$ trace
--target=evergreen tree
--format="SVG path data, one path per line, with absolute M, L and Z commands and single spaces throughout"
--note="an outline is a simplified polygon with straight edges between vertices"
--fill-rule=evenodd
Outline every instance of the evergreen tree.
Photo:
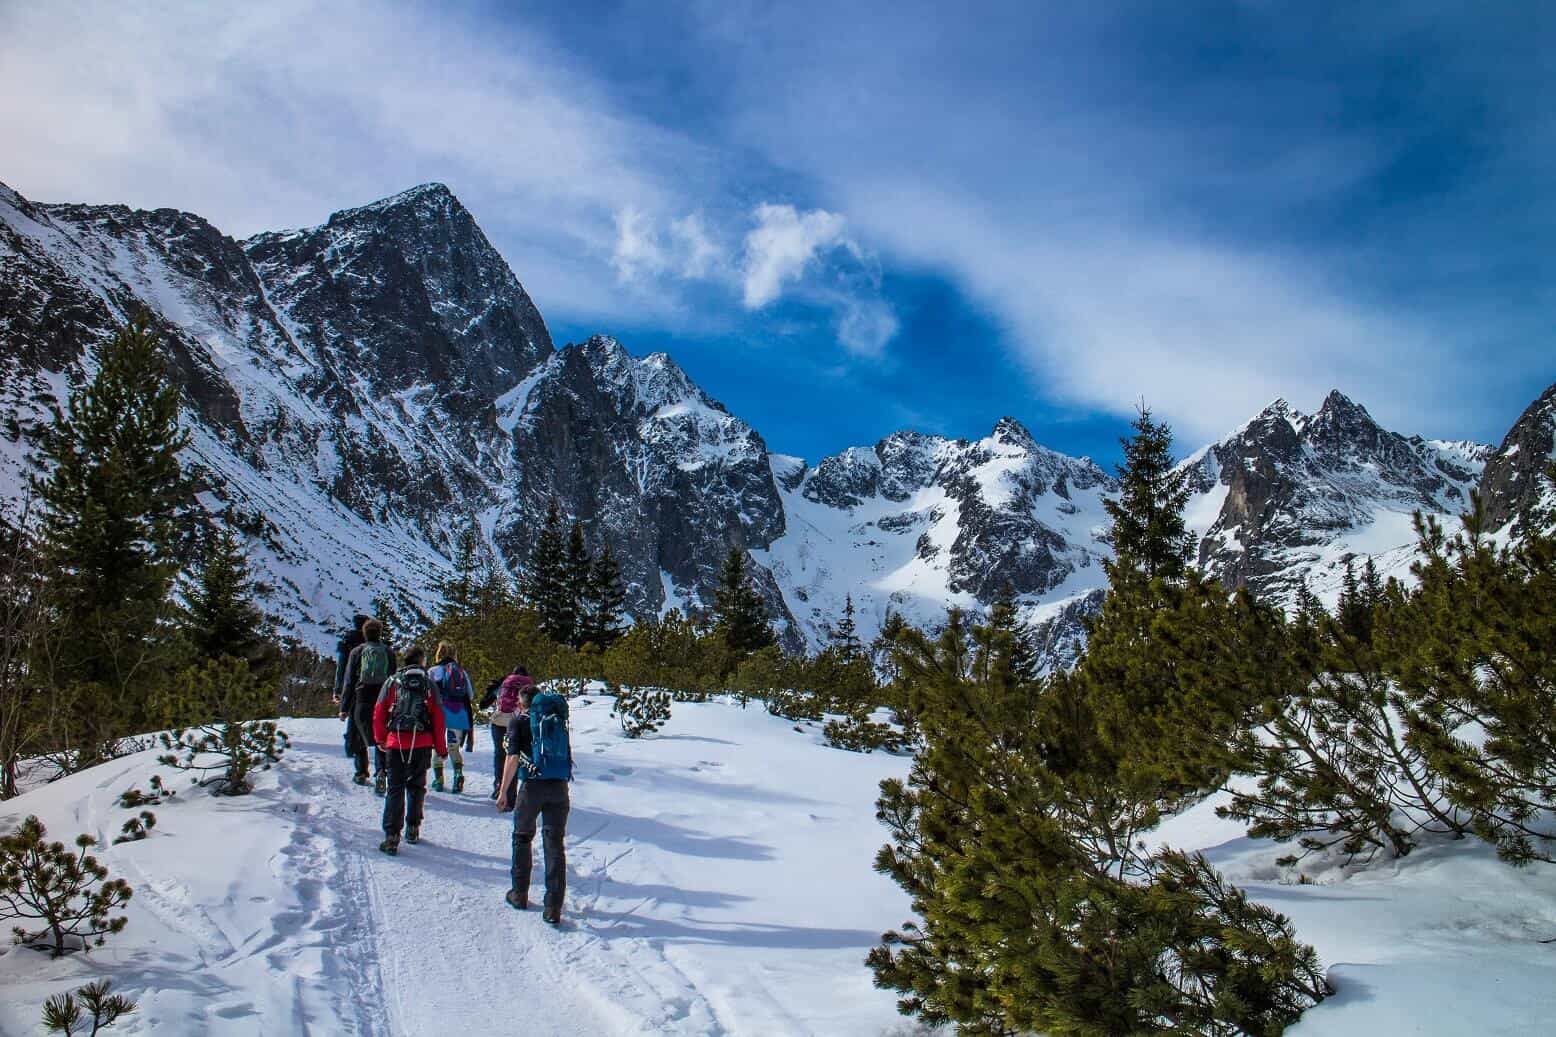
M 272 669 L 275 661 L 270 625 L 254 600 L 255 588 L 240 539 L 230 527 L 223 525 L 206 532 L 197 570 L 186 593 L 185 634 L 198 657 L 203 660 L 213 660 L 223 657 L 241 659 L 257 670 Z
M 170 376 L 148 318 L 134 320 L 99 351 L 93 379 L 72 396 L 68 408 L 41 440 L 47 474 L 33 484 L 45 509 L 41 535 L 44 559 L 51 572 L 51 610 L 66 634 L 70 649 L 47 660 L 57 687 L 82 700 L 74 705 L 84 763 L 93 760 L 123 735 L 144 729 L 147 689 L 161 676 L 170 646 L 161 626 L 171 610 L 170 592 L 179 567 L 177 522 L 190 500 L 189 486 L 177 459 L 188 438 L 178 424 L 179 386 Z
M 991 604 L 989 624 L 994 635 L 1001 639 L 1002 647 L 999 663 L 1008 670 L 1007 679 L 1016 682 L 1030 682 L 1036 679 L 1038 666 L 1037 649 L 1030 626 L 1020 619 L 1014 588 L 1008 583 L 1004 583 Z
M 715 593 L 715 610 L 716 627 L 731 650 L 738 652 L 753 652 L 777 643 L 769 618 L 765 601 L 751 584 L 746 568 L 746 554 L 738 548 L 731 548 L 721 571 L 719 585 Z
M 454 567 L 442 590 L 449 613 L 456 615 L 472 615 L 478 608 L 478 588 L 481 582 L 479 550 L 481 543 L 480 531 L 473 519 L 464 528 L 458 536 L 455 547 Z
M 586 643 L 590 630 L 589 601 L 593 560 L 588 549 L 582 523 L 576 519 L 571 526 L 567 542 L 564 566 L 564 577 L 567 608 L 565 614 L 566 619 L 559 621 L 559 629 L 565 629 L 567 635 L 563 642 L 576 649 Z
M 1556 840 L 1539 820 L 1556 806 L 1556 614 L 1556 537 L 1532 525 L 1518 543 L 1501 547 L 1487 535 L 1483 504 L 1478 495 L 1459 535 L 1449 538 L 1435 521 L 1417 516 L 1423 559 L 1415 565 L 1417 588 L 1381 614 L 1378 647 L 1383 669 L 1399 696 L 1395 706 L 1402 714 L 1409 744 L 1421 751 L 1429 768 L 1442 779 L 1444 793 L 1457 811 L 1469 816 L 1472 831 L 1495 844 L 1501 856 L 1512 864 L 1556 860 Z
M 863 647 L 858 636 L 855 618 L 855 607 L 850 593 L 845 595 L 845 607 L 841 618 L 832 633 L 830 646 L 842 661 L 851 662 L 863 656 Z
M 1146 580 L 1175 580 L 1184 576 L 1193 540 L 1186 527 L 1183 511 L 1190 494 L 1186 473 L 1176 470 L 1171 454 L 1172 435 L 1169 427 L 1152 419 L 1150 411 L 1142 407 L 1132 426 L 1135 434 L 1121 441 L 1125 460 L 1119 471 L 1119 496 L 1103 503 L 1113 523 L 1105 541 L 1114 549 L 1114 558 L 1103 563 L 1111 584 L 1116 588 L 1125 574 L 1136 575 Z
M 494 551 L 488 551 L 474 586 L 474 609 L 477 616 L 490 617 L 499 612 L 512 607 L 516 602 L 510 578 Z
M 542 528 L 532 547 L 528 571 L 527 604 L 540 616 L 541 631 L 555 643 L 567 645 L 571 640 L 576 620 L 574 600 L 570 591 L 567 569 L 567 546 L 564 537 L 559 503 L 554 497 L 550 502 Z
M 607 649 L 623 634 L 622 623 L 624 613 L 625 593 L 618 562 L 608 542 L 601 546 L 599 554 L 594 558 L 589 574 L 584 610 L 585 626 L 583 641 Z

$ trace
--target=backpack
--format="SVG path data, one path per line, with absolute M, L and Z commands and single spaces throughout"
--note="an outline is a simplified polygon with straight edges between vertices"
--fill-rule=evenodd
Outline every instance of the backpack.
M 370 641 L 363 644 L 359 661 L 358 686 L 382 685 L 388 679 L 390 658 L 388 648 L 382 642 Z
M 510 718 L 519 711 L 521 689 L 533 683 L 529 677 L 518 675 L 510 675 L 503 680 L 497 702 L 497 713 Z
M 472 689 L 467 673 L 456 662 L 445 662 L 433 668 L 436 675 L 433 679 L 445 704 L 463 705 L 469 703 L 472 697 Z
M 548 691 L 534 696 L 530 704 L 529 719 L 532 738 L 528 777 L 534 779 L 553 779 L 570 781 L 573 776 L 573 764 L 568 727 L 568 703 L 563 696 Z
M 396 675 L 395 699 L 388 713 L 386 724 L 387 730 L 394 732 L 433 732 L 433 723 L 428 708 L 427 701 L 430 685 L 425 671 L 419 668 L 410 668 L 402 671 Z

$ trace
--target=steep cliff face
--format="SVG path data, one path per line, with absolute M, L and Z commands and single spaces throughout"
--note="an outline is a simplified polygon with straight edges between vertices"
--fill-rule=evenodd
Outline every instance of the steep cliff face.
M 1552 385 L 1524 411 L 1486 463 L 1480 489 L 1489 526 L 1494 530 L 1512 525 L 1515 533 L 1534 510 L 1556 508 L 1556 488 L 1548 474 L 1549 467 L 1556 458 L 1556 385 Z
M 1196 496 L 1189 506 L 1190 523 L 1201 536 L 1197 561 L 1203 568 L 1235 585 L 1244 585 L 1287 602 L 1303 582 L 1323 599 L 1337 592 L 1346 557 L 1354 557 L 1359 567 L 1370 556 L 1385 574 L 1402 574 L 1414 552 L 1413 514 L 1417 511 L 1449 516 L 1465 510 L 1490 448 L 1479 445 L 1407 438 L 1381 428 L 1364 409 L 1337 391 L 1330 393 L 1314 415 L 1301 414 L 1279 399 L 1232 436 L 1201 451 L 1184 464 Z
M 457 533 L 475 520 L 512 570 L 520 571 L 551 498 L 620 558 L 634 615 L 710 607 L 721 561 L 732 547 L 745 551 L 787 648 L 822 645 L 850 596 L 867 639 L 891 610 L 918 624 L 940 623 L 948 606 L 979 610 L 1008 584 L 1039 629 L 1050 664 L 1066 665 L 1100 596 L 1110 477 L 1090 461 L 1050 451 L 1009 417 L 977 441 L 901 432 L 814 463 L 770 453 L 761 435 L 698 387 L 667 354 L 639 357 L 604 335 L 556 351 L 537 308 L 471 215 L 443 185 L 429 184 L 331 217 L 323 226 L 233 240 L 194 214 L 103 206 L 34 204 L 0 185 L 0 493 L 12 502 L 24 493 L 37 433 L 94 367 L 94 348 L 137 312 L 151 314 L 182 387 L 201 504 L 244 529 L 277 617 L 296 634 L 323 643 L 341 619 L 382 594 L 407 616 L 435 612 Z M 1300 584 L 1332 598 L 1346 559 L 1373 558 L 1385 573 L 1404 574 L 1414 551 L 1413 511 L 1453 516 L 1480 485 L 1494 525 L 1506 526 L 1552 490 L 1541 474 L 1554 449 L 1556 386 L 1527 410 L 1499 449 L 1403 437 L 1378 426 L 1361 406 L 1334 392 L 1309 416 L 1277 400 L 1233 435 L 1184 461 L 1199 564 L 1227 580 L 1288 601 Z
M 528 380 L 502 398 L 500 421 L 511 430 L 514 467 L 495 523 L 496 541 L 509 559 L 525 559 L 552 497 L 571 515 L 583 521 L 594 543 L 609 542 L 621 563 L 630 609 L 636 614 L 659 614 L 671 607 L 700 610 L 711 608 L 719 569 L 731 547 L 747 551 L 765 548 L 785 532 L 785 515 L 761 435 L 696 386 L 665 353 L 633 358 L 616 340 L 601 336 L 559 350 Z M 788 647 L 802 646 L 783 597 L 763 567 L 753 571 Z
M 152 316 L 184 392 L 191 445 L 186 457 L 207 509 L 224 512 L 249 535 L 261 571 L 275 587 L 270 606 L 290 629 L 322 641 L 327 627 L 381 593 L 411 612 L 434 608 L 433 590 L 447 566 L 442 557 L 464 514 L 495 504 L 510 451 L 491 400 L 550 353 L 550 341 L 534 305 L 462 207 L 440 185 L 429 185 L 363 209 L 337 214 L 325 227 L 234 242 L 199 217 L 170 210 L 136 211 L 120 206 L 38 205 L 7 191 L 0 195 L 0 277 L 8 410 L 0 468 L 10 498 L 23 493 L 36 430 L 94 368 L 94 348 L 137 312 Z

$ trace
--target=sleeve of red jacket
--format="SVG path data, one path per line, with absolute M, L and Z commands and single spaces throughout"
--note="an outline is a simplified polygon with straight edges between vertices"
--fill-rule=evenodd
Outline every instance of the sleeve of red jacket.
M 428 688 L 428 705 L 433 725 L 434 747 L 439 756 L 448 756 L 445 715 L 434 686 Z
M 373 726 L 376 745 L 382 746 L 386 743 L 388 734 L 387 725 L 388 714 L 394 700 L 396 682 L 392 676 L 382 687 L 373 711 Z

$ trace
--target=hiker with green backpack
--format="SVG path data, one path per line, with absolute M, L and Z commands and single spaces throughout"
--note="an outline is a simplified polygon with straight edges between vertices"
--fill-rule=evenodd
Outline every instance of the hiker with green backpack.
M 406 842 L 419 843 L 427 786 L 427 775 L 434 752 L 441 758 L 448 754 L 444 713 L 436 690 L 424 666 L 424 650 L 414 646 L 405 652 L 405 664 L 384 683 L 373 712 L 374 740 L 384 751 L 387 761 L 387 792 L 382 821 L 385 837 L 379 849 L 390 856 L 397 855 L 403 826 Z
M 520 689 L 520 712 L 507 727 L 506 758 L 497 806 L 499 812 L 508 809 L 514 777 L 520 781 L 513 819 L 511 885 L 504 898 L 517 910 L 526 910 L 533 864 L 532 849 L 537 820 L 541 821 L 544 858 L 544 883 L 543 920 L 555 926 L 560 923 L 566 883 L 565 830 L 570 808 L 569 783 L 573 774 L 567 699 L 553 692 L 539 692 L 532 683 Z
M 352 649 L 348 656 L 342 681 L 340 716 L 342 720 L 350 720 L 356 728 L 356 737 L 352 743 L 355 761 L 355 784 L 368 785 L 368 748 L 374 747 L 374 777 L 375 791 L 382 796 L 386 788 L 386 762 L 384 754 L 374 737 L 374 708 L 383 685 L 395 670 L 396 662 L 394 653 L 382 640 L 382 623 L 376 619 L 367 619 L 361 626 L 363 642 Z

